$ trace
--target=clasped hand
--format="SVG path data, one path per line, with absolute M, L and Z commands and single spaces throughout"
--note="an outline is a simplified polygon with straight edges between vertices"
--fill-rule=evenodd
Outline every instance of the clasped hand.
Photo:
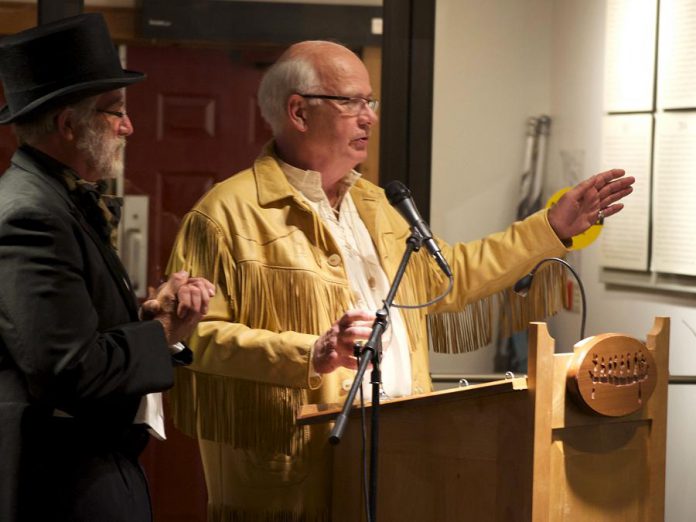
M 180 271 L 171 275 L 168 280 L 157 289 L 150 288 L 148 299 L 141 306 L 141 318 L 147 320 L 156 320 L 162 323 L 168 344 L 172 345 L 187 338 L 193 331 L 195 327 L 207 312 L 210 299 L 215 295 L 215 288 L 210 282 L 203 278 L 189 276 L 188 272 Z
M 312 358 L 314 369 L 317 373 L 322 374 L 330 373 L 340 367 L 352 369 L 357 369 L 357 361 L 354 355 L 353 347 L 356 342 L 369 339 L 375 318 L 375 313 L 363 310 L 352 310 L 347 312 L 333 324 L 331 328 L 318 338 L 315 343 Z

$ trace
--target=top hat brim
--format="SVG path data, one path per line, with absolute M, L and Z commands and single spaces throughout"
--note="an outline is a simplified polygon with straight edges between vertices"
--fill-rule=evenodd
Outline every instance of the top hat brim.
M 116 78 L 95 80 L 74 84 L 52 92 L 34 100 L 12 114 L 9 105 L 3 106 L 0 110 L 0 124 L 8 124 L 31 116 L 41 109 L 46 109 L 59 106 L 60 103 L 73 102 L 133 84 L 146 79 L 145 75 L 136 71 L 123 70 L 123 76 Z

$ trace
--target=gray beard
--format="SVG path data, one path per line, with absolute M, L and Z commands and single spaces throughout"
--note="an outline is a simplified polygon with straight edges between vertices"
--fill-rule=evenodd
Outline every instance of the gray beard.
M 107 130 L 96 125 L 89 125 L 85 127 L 85 132 L 79 139 L 77 143 L 77 148 L 84 153 L 87 165 L 94 174 L 96 178 L 101 179 L 118 178 L 122 176 L 124 171 L 124 160 L 125 140 L 122 138 L 109 138 L 107 135 Z

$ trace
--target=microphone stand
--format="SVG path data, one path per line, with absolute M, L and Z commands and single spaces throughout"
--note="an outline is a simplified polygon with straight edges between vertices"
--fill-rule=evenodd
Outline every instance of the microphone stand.
M 369 496 L 368 500 L 370 517 L 368 522 L 376 522 L 377 506 L 377 477 L 380 393 L 381 377 L 380 364 L 382 353 L 381 338 L 387 327 L 389 311 L 412 254 L 420 249 L 424 238 L 414 229 L 406 242 L 406 248 L 387 296 L 383 303 L 383 307 L 377 312 L 370 337 L 364 345 L 360 358 L 360 363 L 350 390 L 344 404 L 341 412 L 337 417 L 329 438 L 329 442 L 334 445 L 339 443 L 347 425 L 348 415 L 369 363 L 372 362 L 373 368 L 371 374 L 372 396 L 371 424 Z

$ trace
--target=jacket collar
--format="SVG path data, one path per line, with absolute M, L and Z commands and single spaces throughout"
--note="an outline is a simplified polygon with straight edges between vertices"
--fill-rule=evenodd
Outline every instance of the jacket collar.
M 391 230 L 385 208 L 386 200 L 383 194 L 383 189 L 361 178 L 357 180 L 351 188 L 350 193 L 359 215 L 370 232 L 380 257 L 387 260 L 389 250 L 383 242 L 384 234 Z M 254 163 L 254 174 L 260 206 L 264 207 L 287 198 L 291 198 L 301 207 L 311 212 L 310 208 L 301 200 L 283 172 L 273 148 L 273 142 L 269 142 L 264 148 L 261 154 Z M 387 269 L 391 278 L 393 270 Z
M 117 229 L 121 214 L 122 198 L 104 192 L 108 184 L 105 180 L 89 182 L 81 178 L 73 169 L 38 149 L 25 144 L 19 147 L 23 157 L 29 160 L 37 171 L 49 174 L 51 178 L 58 179 L 60 183 L 65 189 L 70 199 L 83 213 L 90 224 L 101 238 L 116 248 Z
M 260 206 L 264 207 L 281 200 L 288 198 L 297 198 L 296 192 L 288 181 L 279 164 L 277 156 L 274 150 L 273 142 L 271 140 L 264 148 L 261 154 L 254 162 L 254 170 L 258 196 Z
M 40 178 L 43 182 L 47 184 L 64 200 L 69 210 L 83 229 L 92 240 L 99 251 L 110 273 L 116 284 L 133 320 L 138 320 L 137 304 L 128 275 L 114 250 L 99 237 L 94 229 L 87 221 L 83 213 L 70 198 L 67 187 L 57 176 L 51 173 L 53 169 L 65 169 L 69 168 L 56 160 L 32 148 L 24 148 L 20 147 L 13 156 L 11 162 L 17 167 Z
M 11 159 L 11 163 L 23 170 L 39 176 L 71 206 L 73 205 L 69 197 L 67 189 L 63 183 L 55 176 L 47 175 L 51 168 L 57 168 L 64 169 L 68 167 L 35 149 L 24 146 L 20 146 L 15 152 Z M 49 160 L 56 165 L 48 165 L 45 160 Z M 36 155 L 37 151 L 42 156 Z
M 380 227 L 383 220 L 379 219 L 382 215 L 383 210 L 381 206 L 384 204 L 384 197 L 381 195 L 382 189 L 365 180 L 361 179 L 355 183 L 350 192 L 354 203 L 359 214 L 369 230 L 374 230 L 377 238 L 383 232 Z
M 274 142 L 272 141 L 265 145 L 260 155 L 254 162 L 254 169 L 260 206 L 265 206 L 286 198 L 296 198 L 297 194 L 280 167 L 279 159 L 274 150 Z M 377 202 L 380 198 L 382 189 L 362 179 L 358 179 L 350 190 L 353 200 L 360 199 L 364 203 L 366 212 L 374 213 L 378 207 Z

